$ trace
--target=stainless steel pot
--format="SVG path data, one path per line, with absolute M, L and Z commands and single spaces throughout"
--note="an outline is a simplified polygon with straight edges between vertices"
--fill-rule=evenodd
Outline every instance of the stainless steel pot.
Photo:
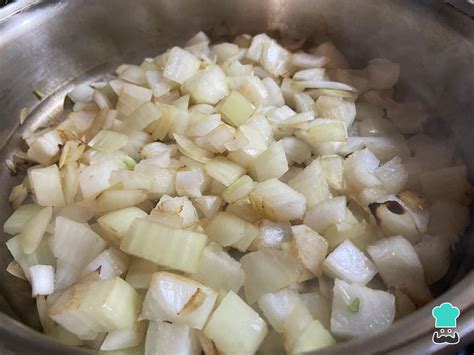
M 445 134 L 448 129 L 452 131 L 470 169 L 474 172 L 474 128 L 472 95 L 474 83 L 474 21 L 464 13 L 440 1 L 418 0 L 206 0 L 74 0 L 24 0 L 9 5 L 0 11 L 0 75 L 1 161 L 12 156 L 19 145 L 19 137 L 26 126 L 34 126 L 49 118 L 60 118 L 65 93 L 77 82 L 95 80 L 122 62 L 137 62 L 145 56 L 154 56 L 172 45 L 181 44 L 198 30 L 205 30 L 215 37 L 241 33 L 273 32 L 288 38 L 305 38 L 317 42 L 329 36 L 345 53 L 354 67 L 362 66 L 368 59 L 379 56 L 386 57 L 401 64 L 401 82 L 397 96 L 422 100 L 427 104 L 439 124 L 429 128 L 433 134 Z M 402 353 L 453 352 L 453 346 L 443 348 L 430 342 L 435 323 L 431 315 L 432 306 L 448 300 L 463 311 L 457 325 L 462 345 L 474 341 L 474 240 L 470 229 L 458 245 L 450 272 L 432 291 L 441 296 L 415 313 L 397 322 L 388 330 L 371 337 L 349 341 L 324 351 L 329 354 L 341 353 L 366 354 L 392 351 Z M 8 238 L 4 234 L 0 247 L 0 341 L 0 353 L 36 354 L 81 353 L 85 351 L 64 346 L 23 325 L 40 329 L 28 286 L 5 272 L 10 256 L 3 242 Z M 22 177 L 12 177 L 3 163 L 0 169 L 2 184 L 0 191 L 0 224 L 12 212 L 7 200 L 10 189 Z M 21 107 L 30 107 L 31 113 L 25 125 L 20 127 L 18 118 Z M 49 97 L 39 103 L 32 90 L 40 90 Z M 466 2 L 464 12 L 472 10 Z

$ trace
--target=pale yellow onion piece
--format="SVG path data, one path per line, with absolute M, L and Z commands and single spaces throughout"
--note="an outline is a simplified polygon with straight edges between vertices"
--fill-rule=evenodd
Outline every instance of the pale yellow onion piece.
M 377 268 L 351 241 L 347 240 L 342 243 L 333 251 L 329 254 L 324 262 L 324 270 L 326 274 L 331 277 L 341 279 L 351 283 L 356 283 L 364 285 L 368 283 L 377 273 Z
M 120 329 L 108 333 L 99 349 L 102 351 L 109 351 L 114 350 L 127 349 L 136 346 L 143 340 L 147 327 L 147 321 L 138 321 L 130 328 Z
M 21 233 L 21 232 L 28 221 L 37 213 L 43 208 L 39 205 L 33 204 L 25 204 L 16 209 L 13 213 L 7 220 L 4 224 L 3 231 L 11 235 L 15 235 Z
M 213 178 L 220 182 L 226 186 L 229 186 L 237 180 L 241 176 L 245 174 L 245 169 L 239 165 L 226 158 L 222 156 L 218 156 L 206 162 L 204 168 L 206 173 Z
M 173 134 L 174 137 L 178 146 L 178 149 L 182 154 L 202 163 L 205 163 L 209 159 L 213 157 L 213 153 L 210 152 L 198 146 L 190 140 L 178 134 Z
M 119 150 L 125 147 L 128 143 L 128 138 L 126 135 L 116 132 L 108 130 L 101 130 L 88 144 L 88 146 L 100 151 L 109 152 L 114 152 Z
M 333 224 L 343 221 L 346 213 L 346 196 L 336 196 L 338 197 L 330 198 L 326 199 L 318 203 L 309 209 L 304 218 L 304 224 L 315 230 L 316 232 L 321 233 L 328 227 Z
M 230 290 L 211 316 L 204 330 L 204 334 L 215 343 L 218 350 L 225 353 L 255 353 L 265 337 L 268 331 L 265 321 L 249 306 L 238 296 Z
M 159 267 L 158 265 L 150 261 L 141 258 L 133 257 L 132 256 L 125 280 L 135 289 L 146 289 L 149 287 L 151 279 L 153 274 L 158 271 Z
M 119 159 L 112 159 L 95 163 L 83 169 L 80 174 L 79 179 L 81 191 L 84 198 L 88 198 L 93 196 L 99 192 L 108 188 L 111 186 L 109 179 L 110 175 L 112 171 L 126 168 L 125 164 Z
M 162 116 L 162 112 L 159 107 L 159 106 L 151 102 L 147 102 L 139 107 L 127 117 L 125 121 L 127 125 L 134 129 L 139 131 L 144 129 L 151 123 L 157 120 Z
M 15 260 L 12 260 L 8 265 L 6 269 L 7 272 L 12 275 L 16 277 L 26 281 L 28 279 L 27 278 L 22 268 L 19 263 Z
M 220 109 L 223 116 L 225 122 L 234 126 L 237 127 L 243 124 L 250 116 L 254 110 L 253 105 L 243 95 L 236 91 L 232 91 L 230 95 L 225 98 L 223 103 Z
M 224 73 L 220 67 L 216 65 L 212 65 L 206 69 L 197 73 L 184 83 L 182 89 L 190 94 L 192 99 L 196 103 L 202 103 L 214 105 L 220 100 L 228 94 L 228 89 L 226 83 L 226 78 Z
M 305 328 L 300 336 L 296 341 L 293 347 L 293 353 L 301 353 L 310 352 L 325 348 L 332 345 L 336 343 L 336 341 L 328 330 L 326 330 L 319 320 L 314 320 Z
M 134 206 L 148 199 L 147 193 L 142 190 L 108 190 L 102 192 L 97 195 L 92 206 L 96 209 L 101 212 L 107 212 L 115 210 Z
M 101 226 L 101 227 L 119 237 L 120 239 L 124 237 L 133 222 L 136 218 L 143 218 L 147 216 L 146 212 L 136 207 L 130 207 L 106 213 L 96 220 Z
M 112 331 L 131 327 L 137 319 L 141 304 L 140 297 L 133 288 L 120 278 L 118 277 L 112 279 L 97 281 L 87 284 L 77 284 L 70 289 L 66 290 L 50 309 L 49 314 L 55 321 L 73 333 L 85 339 L 94 339 L 94 332 Z M 90 327 L 87 332 L 83 333 L 77 328 L 81 326 L 81 319 L 90 324 Z M 71 302 L 73 297 L 75 302 Z
M 139 219 L 135 219 L 123 240 L 121 244 L 121 249 L 125 252 L 154 262 L 160 265 L 165 266 L 186 272 L 195 272 L 198 267 L 199 261 L 207 239 L 205 235 L 184 230 L 173 229 L 148 221 Z
M 44 206 L 63 206 L 65 202 L 59 171 L 58 167 L 55 164 L 48 167 L 31 170 L 30 175 L 30 182 L 33 188 L 38 204 Z
M 34 215 L 25 225 L 20 235 L 21 240 L 23 249 L 26 254 L 30 254 L 34 252 L 37 248 L 41 241 L 51 220 L 52 216 L 52 207 L 46 207 Z
M 320 159 L 315 159 L 304 170 L 288 181 L 288 185 L 305 196 L 308 209 L 316 204 L 330 197 L 331 195 L 321 164 Z
M 249 195 L 250 202 L 253 208 L 258 212 L 264 215 L 268 218 L 275 221 L 288 221 L 303 218 L 306 211 L 306 201 L 304 196 L 287 185 L 276 179 L 270 179 L 256 185 L 255 189 Z
M 217 297 L 217 292 L 192 279 L 168 272 L 158 272 L 153 275 L 143 304 L 143 308 L 140 318 L 157 321 L 162 320 L 184 325 L 197 329 L 202 329 L 214 307 Z
M 144 355 L 167 354 L 181 354 L 200 355 L 200 347 L 197 335 L 197 331 L 184 325 L 179 325 L 166 322 L 156 321 L 150 321 L 146 335 Z
M 84 152 L 86 147 L 85 145 L 78 141 L 67 141 L 64 146 L 62 150 L 58 165 L 60 169 L 61 168 L 65 165 L 69 164 L 76 161 L 80 159 L 80 158 Z
M 119 99 L 116 107 L 117 111 L 127 116 L 131 114 L 133 111 L 146 102 L 148 102 L 151 100 L 153 93 L 151 90 L 135 85 L 127 83 L 124 83 L 120 91 L 119 95 Z
M 79 181 L 80 167 L 77 162 L 72 162 L 65 166 L 62 170 L 64 175 L 63 176 L 63 180 L 64 194 L 66 205 L 74 202 L 79 190 Z
M 163 74 L 167 79 L 172 80 L 181 84 L 198 72 L 200 62 L 195 56 L 188 52 L 178 47 L 173 47 L 169 53 L 166 64 L 163 70 Z
M 205 230 L 206 234 L 213 240 L 224 247 L 232 246 L 242 251 L 246 251 L 248 247 L 257 236 L 259 232 L 258 228 L 251 224 L 229 213 L 223 212 L 219 212 L 208 224 Z
M 28 193 L 28 192 L 27 188 L 22 184 L 20 184 L 13 187 L 9 196 L 9 201 L 12 205 L 13 208 L 16 209 L 20 207 L 26 198 Z
M 251 165 L 249 170 L 252 172 L 252 176 L 258 181 L 260 182 L 274 178 L 280 178 L 288 169 L 288 163 L 282 142 L 278 141 L 270 146 L 270 147 L 257 157 L 257 158 Z
M 343 142 L 347 141 L 348 137 L 346 130 L 345 124 L 343 122 L 329 119 L 315 119 L 310 127 L 307 131 L 310 141 L 314 144 L 328 142 Z
M 204 249 L 197 272 L 191 274 L 191 278 L 192 278 L 212 288 L 217 290 L 221 289 L 227 291 L 231 290 L 235 292 L 238 292 L 244 281 L 245 275 L 239 262 L 234 259 L 217 244 L 212 242 Z
M 267 293 L 261 296 L 258 301 L 258 305 L 273 328 L 279 333 L 283 333 L 286 319 L 290 316 L 294 309 L 298 304 L 303 302 L 298 292 L 289 288 L 285 288 L 272 293 Z
M 258 251 L 249 253 L 243 256 L 240 261 L 245 272 L 246 276 L 244 287 L 246 298 L 249 304 L 252 304 L 260 298 L 263 294 L 277 291 L 297 281 L 299 275 L 298 264 L 297 260 L 286 255 L 281 251 L 270 248 L 263 248 Z
M 243 175 L 235 181 L 222 192 L 222 197 L 227 203 L 231 203 L 241 199 L 245 197 L 252 191 L 254 187 L 254 183 L 252 179 L 247 175 Z
M 344 177 L 344 167 L 343 158 L 338 155 L 331 155 L 329 156 L 322 156 L 320 159 L 322 169 L 327 182 L 330 187 L 339 191 L 343 190 L 345 186 Z
M 305 225 L 300 225 L 296 226 L 292 226 L 291 228 L 293 235 L 293 244 L 297 252 L 298 258 L 304 266 L 314 274 L 318 276 L 322 274 L 322 266 L 327 254 L 328 248 L 328 243 L 326 239 L 310 228 Z

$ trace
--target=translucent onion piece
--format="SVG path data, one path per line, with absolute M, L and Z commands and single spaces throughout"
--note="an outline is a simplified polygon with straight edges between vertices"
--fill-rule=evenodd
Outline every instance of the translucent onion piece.
M 29 272 L 31 280 L 32 292 L 33 297 L 36 297 L 38 295 L 48 295 L 54 292 L 54 270 L 53 266 L 49 265 L 37 265 L 30 267 Z
M 45 168 L 39 168 L 31 170 L 30 175 L 30 182 L 34 191 L 38 204 L 44 206 L 63 206 L 65 203 L 63 191 L 58 167 L 56 165 L 52 165 Z

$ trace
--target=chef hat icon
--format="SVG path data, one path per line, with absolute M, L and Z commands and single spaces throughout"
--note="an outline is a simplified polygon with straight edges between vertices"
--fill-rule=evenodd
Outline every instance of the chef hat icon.
M 445 302 L 438 306 L 433 308 L 432 314 L 435 319 L 435 328 L 455 328 L 457 323 L 457 318 L 459 317 L 460 313 L 459 309 L 448 302 Z

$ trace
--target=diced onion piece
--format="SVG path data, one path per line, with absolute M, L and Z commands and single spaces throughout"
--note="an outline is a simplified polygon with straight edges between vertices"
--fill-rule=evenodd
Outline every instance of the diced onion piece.
M 170 228 L 148 221 L 140 219 L 135 219 L 123 240 L 121 244 L 121 249 L 127 253 L 152 261 L 158 264 L 182 271 L 191 273 L 196 271 L 198 267 L 200 258 L 207 239 L 205 235 L 185 230 L 179 230 Z
M 306 143 L 296 138 L 292 137 L 285 137 L 280 140 L 282 144 L 288 161 L 293 162 L 300 164 L 307 160 L 311 158 L 311 147 Z
M 124 83 L 120 92 L 118 101 L 117 106 L 117 111 L 127 116 L 131 114 L 135 110 L 143 104 L 150 101 L 152 97 L 153 93 L 151 90 L 132 84 Z
M 328 250 L 328 243 L 326 239 L 310 228 L 305 225 L 300 225 L 296 226 L 292 226 L 291 228 L 293 235 L 293 244 L 296 250 L 298 258 L 306 269 L 310 270 L 314 275 L 319 276 L 322 274 L 322 266 Z
M 380 162 L 374 154 L 367 148 L 350 155 L 344 162 L 344 175 L 346 183 L 353 187 L 354 189 L 359 190 L 363 189 L 365 187 L 371 187 L 380 185 L 381 183 L 374 174 L 379 165 Z
M 387 287 L 395 287 L 405 292 L 415 304 L 420 306 L 430 301 L 432 297 L 429 290 L 426 286 L 424 278 L 423 268 L 419 258 L 410 242 L 401 236 L 393 236 L 382 240 L 373 245 L 368 247 L 367 251 L 377 267 L 382 278 Z
M 312 68 L 310 69 L 306 69 L 298 71 L 293 75 L 293 79 L 299 81 L 324 80 L 325 69 L 321 68 Z
M 291 58 L 291 53 L 281 46 L 274 40 L 265 41 L 262 46 L 262 50 L 261 54 L 260 61 L 264 69 L 270 73 L 275 76 L 286 74 L 289 69 L 289 66 Z
M 277 332 L 282 333 L 285 329 L 285 323 L 287 319 L 291 314 L 297 305 L 302 302 L 302 300 L 297 292 L 288 288 L 285 288 L 276 292 L 263 294 L 258 301 L 258 305 L 261 310 L 272 326 Z
M 388 328 L 395 318 L 395 297 L 391 294 L 387 292 L 375 290 L 356 284 L 349 284 L 342 280 L 336 280 L 334 288 L 331 319 L 331 332 L 336 335 L 345 338 L 366 336 Z
M 20 207 L 26 198 L 28 194 L 28 190 L 27 189 L 23 184 L 20 184 L 13 187 L 8 199 L 14 209 L 16 209 Z
M 176 177 L 175 186 L 177 194 L 181 196 L 196 197 L 201 196 L 206 187 L 208 183 L 209 179 L 204 173 L 202 169 L 194 169 L 190 170 L 184 170 L 176 172 Z
M 94 339 L 99 332 L 108 332 L 132 327 L 137 319 L 141 304 L 140 297 L 133 288 L 120 278 L 116 277 L 109 280 L 102 280 L 83 284 L 79 283 L 63 292 L 49 310 L 49 316 L 58 323 L 69 331 L 83 339 Z
M 113 159 L 111 160 L 107 160 L 96 163 L 85 168 L 81 172 L 79 178 L 80 185 L 82 193 L 85 198 L 91 197 L 97 193 L 110 187 L 111 185 L 109 181 L 110 176 L 112 171 L 123 169 L 125 168 L 125 164 L 121 160 L 117 159 Z
M 38 247 L 51 220 L 52 216 L 52 207 L 46 207 L 34 215 L 27 221 L 22 230 L 20 236 L 22 244 L 23 249 L 26 254 L 30 254 L 34 252 Z
M 93 208 L 100 212 L 107 212 L 115 210 L 134 206 L 148 199 L 147 193 L 141 190 L 128 190 L 112 189 L 99 193 L 95 198 L 93 202 Z
M 92 98 L 94 91 L 89 85 L 85 84 L 79 84 L 74 87 L 67 95 L 73 102 L 78 103 L 76 102 L 86 103 L 92 100 Z
M 125 170 L 114 170 L 110 173 L 109 184 L 112 186 L 119 183 L 122 184 L 124 189 L 132 189 L 151 190 L 153 183 L 153 178 L 149 176 L 139 173 L 135 171 Z
M 285 152 L 283 144 L 281 141 L 278 141 L 270 146 L 270 147 L 257 157 L 257 158 L 252 164 L 250 168 L 255 179 L 260 182 L 274 178 L 279 179 L 288 169 L 288 163 Z
M 119 75 L 120 78 L 127 81 L 135 84 L 144 86 L 146 83 L 145 73 L 142 67 L 134 65 L 127 65 L 126 67 Z
M 55 261 L 54 257 L 51 252 L 49 245 L 48 240 L 44 239 L 40 244 L 35 253 L 29 254 L 25 254 L 21 245 L 21 241 L 18 235 L 15 237 L 11 238 L 5 243 L 7 248 L 15 260 L 21 267 L 27 279 L 31 279 L 29 271 L 30 267 L 36 265 L 54 265 Z
M 127 146 L 128 142 L 128 138 L 126 135 L 116 132 L 108 130 L 101 130 L 88 144 L 88 146 L 100 151 L 109 152 L 114 152 L 119 150 Z
M 156 121 L 162 116 L 162 112 L 156 104 L 151 102 L 147 102 L 139 107 L 126 118 L 127 125 L 136 130 L 142 130 L 146 128 L 149 124 Z
M 219 156 L 215 158 L 207 161 L 204 168 L 207 174 L 213 178 L 220 182 L 226 186 L 229 186 L 233 183 L 240 177 L 245 174 L 245 169 L 226 158 L 222 156 Z
M 279 107 L 284 105 L 285 104 L 282 93 L 281 89 L 272 77 L 267 77 L 263 79 L 262 80 L 263 85 L 264 84 L 268 94 L 266 102 L 269 106 L 274 106 Z
M 236 91 L 232 91 L 230 95 L 226 97 L 220 109 L 223 115 L 223 118 L 225 122 L 234 126 L 237 127 L 243 124 L 250 116 L 254 110 L 253 105 L 243 95 Z
M 12 260 L 8 265 L 6 269 L 7 272 L 12 275 L 16 277 L 26 281 L 28 279 L 27 278 L 22 268 L 19 263 L 15 260 Z
M 37 265 L 30 267 L 29 272 L 31 280 L 32 296 L 35 297 L 38 295 L 48 295 L 54 292 L 54 270 L 53 266 L 49 265 Z
M 161 197 L 161 198 L 153 212 L 161 212 L 168 215 L 172 215 L 179 216 L 181 220 L 181 227 L 188 227 L 198 222 L 199 218 L 197 212 L 192 204 L 187 197 L 172 197 L 165 195 Z M 151 216 L 154 214 L 152 212 Z
M 223 204 L 223 203 L 222 199 L 218 196 L 201 196 L 199 197 L 198 197 L 194 200 L 196 203 L 199 209 L 204 215 L 205 216 L 210 219 L 214 217 L 215 215 L 219 210 Z
M 175 81 L 182 84 L 188 79 L 198 72 L 200 66 L 200 62 L 195 56 L 188 52 L 178 47 L 173 47 L 169 53 L 166 64 L 163 70 L 163 74 L 167 79 Z
M 364 285 L 368 283 L 376 274 L 377 270 L 374 264 L 353 244 L 348 239 L 342 243 L 331 253 L 328 256 L 324 262 L 324 267 L 325 273 L 332 277 L 342 279 L 351 283 L 356 283 Z
M 39 205 L 33 204 L 25 204 L 16 209 L 12 215 L 8 218 L 3 227 L 4 232 L 13 235 L 20 234 L 27 222 L 43 208 Z
M 343 190 L 345 186 L 344 177 L 344 162 L 343 158 L 338 155 L 332 155 L 330 156 L 322 156 L 320 162 L 321 160 L 321 166 L 327 182 L 330 187 L 334 189 L 339 191 Z
M 255 189 L 251 192 L 249 196 L 252 207 L 257 211 L 265 215 L 266 217 L 275 221 L 288 221 L 303 218 L 306 211 L 306 201 L 304 196 L 287 185 L 276 179 L 271 179 L 256 185 Z
M 196 331 L 189 327 L 182 325 L 174 324 L 166 322 L 159 322 L 151 321 L 147 329 L 144 355 L 173 354 L 200 355 L 201 351 Z
M 216 243 L 211 243 L 204 249 L 197 272 L 193 273 L 190 277 L 216 290 L 221 290 L 238 292 L 244 281 L 245 275 L 239 262 L 234 259 L 229 255 Z
M 243 175 L 235 181 L 228 187 L 222 192 L 222 198 L 228 203 L 232 203 L 245 197 L 252 191 L 254 187 L 254 183 L 252 179 L 247 175 Z
M 135 289 L 146 289 L 149 287 L 151 279 L 153 274 L 158 271 L 158 265 L 150 261 L 139 258 L 132 257 L 129 266 L 125 280 L 127 282 Z
M 28 150 L 27 155 L 29 159 L 37 162 L 44 165 L 49 165 L 56 162 L 60 151 L 60 147 L 63 143 L 63 138 L 58 130 L 52 130 L 37 138 L 34 142 L 32 142 Z
M 246 54 L 246 58 L 255 62 L 259 62 L 262 52 L 264 42 L 265 43 L 271 41 L 271 38 L 267 35 L 263 33 L 257 35 L 253 37 L 249 48 L 248 49 Z
M 329 119 L 316 119 L 311 122 L 311 126 L 307 131 L 311 143 L 315 144 L 327 142 L 347 142 L 348 137 L 345 125 L 343 122 Z
M 337 120 L 343 122 L 348 128 L 352 125 L 355 119 L 356 115 L 356 107 L 354 103 L 350 101 L 344 100 L 340 97 L 328 96 L 320 96 L 316 102 L 315 107 L 320 117 L 322 117 Z
M 313 320 L 312 316 L 308 308 L 303 302 L 297 302 L 289 314 L 284 323 L 284 335 L 283 333 L 285 349 L 291 353 L 297 341 L 300 337 L 304 330 L 306 328 L 310 325 Z
M 157 272 L 152 277 L 149 288 L 145 297 L 141 317 L 143 319 L 167 321 L 188 326 L 197 329 L 202 329 L 214 307 L 217 297 L 217 292 L 195 281 L 188 278 L 167 272 Z
M 117 236 L 120 241 L 125 235 L 133 222 L 137 218 L 143 218 L 148 215 L 142 210 L 136 207 L 129 207 L 126 208 L 107 213 L 103 215 L 97 220 L 100 225 L 106 230 L 112 233 Z
M 310 227 L 319 233 L 321 233 L 328 227 L 333 224 L 343 221 L 346 213 L 346 196 L 339 196 L 327 199 L 322 201 L 310 208 L 304 218 L 304 224 Z
M 190 79 L 185 82 L 183 88 L 185 91 L 190 93 L 191 97 L 195 103 L 204 103 L 214 105 L 225 96 L 228 94 L 228 89 L 225 80 L 225 75 L 219 66 L 213 65 L 191 77 Z
M 375 170 L 375 175 L 382 183 L 383 187 L 388 193 L 393 194 L 398 193 L 404 189 L 407 183 L 408 179 L 408 173 L 399 157 L 394 157 L 393 159 L 385 163 Z
M 211 316 L 204 330 L 204 334 L 215 343 L 218 350 L 225 353 L 255 353 L 266 336 L 268 331 L 265 321 L 249 306 L 238 296 L 233 291 L 229 291 L 222 301 Z
M 346 84 L 337 82 L 321 80 L 306 80 L 304 81 L 295 81 L 294 84 L 296 86 L 303 89 L 332 89 L 350 91 L 350 92 L 357 91 L 355 88 Z
M 130 328 L 120 329 L 113 331 L 109 332 L 102 343 L 100 347 L 100 351 L 109 351 L 116 350 L 125 349 L 137 346 L 141 342 L 144 337 L 147 327 L 146 321 L 138 321 Z
M 270 248 L 263 248 L 258 251 L 249 253 L 243 256 L 240 261 L 245 272 L 246 276 L 244 284 L 244 290 L 248 303 L 252 304 L 260 298 L 263 294 L 277 291 L 297 281 L 299 275 L 298 264 L 296 260 L 288 256 L 281 251 Z
M 223 212 L 219 212 L 208 224 L 205 230 L 207 235 L 223 247 L 232 246 L 242 251 L 246 251 L 248 247 L 257 236 L 259 232 L 258 228 L 251 224 L 229 213 Z
M 302 171 L 293 178 L 288 181 L 288 185 L 305 196 L 307 207 L 309 208 L 331 196 L 322 167 L 320 159 L 316 159 Z
M 56 217 L 54 235 L 52 241 L 52 249 L 54 256 L 69 263 L 79 268 L 86 265 L 96 257 L 105 247 L 106 243 L 101 237 L 91 230 L 87 224 L 78 223 L 63 217 Z
M 129 260 L 128 256 L 119 250 L 113 247 L 112 247 L 105 250 L 89 263 L 82 273 L 82 275 L 86 275 L 92 272 L 97 270 L 100 278 L 105 280 L 110 279 L 117 276 L 121 276 L 128 268 Z
M 205 163 L 208 159 L 213 157 L 212 153 L 198 146 L 194 143 L 183 136 L 174 133 L 174 137 L 176 141 L 178 146 L 178 150 L 184 155 L 188 156 L 190 158 L 200 162 Z
M 305 328 L 300 336 L 296 342 L 293 346 L 293 353 L 303 353 L 316 351 L 327 347 L 332 345 L 336 343 L 336 341 L 328 331 L 324 327 L 319 320 L 314 320 Z
M 34 191 L 38 204 L 44 206 L 64 206 L 65 202 L 58 166 L 54 165 L 49 166 L 49 167 L 33 169 L 30 173 L 30 182 Z

